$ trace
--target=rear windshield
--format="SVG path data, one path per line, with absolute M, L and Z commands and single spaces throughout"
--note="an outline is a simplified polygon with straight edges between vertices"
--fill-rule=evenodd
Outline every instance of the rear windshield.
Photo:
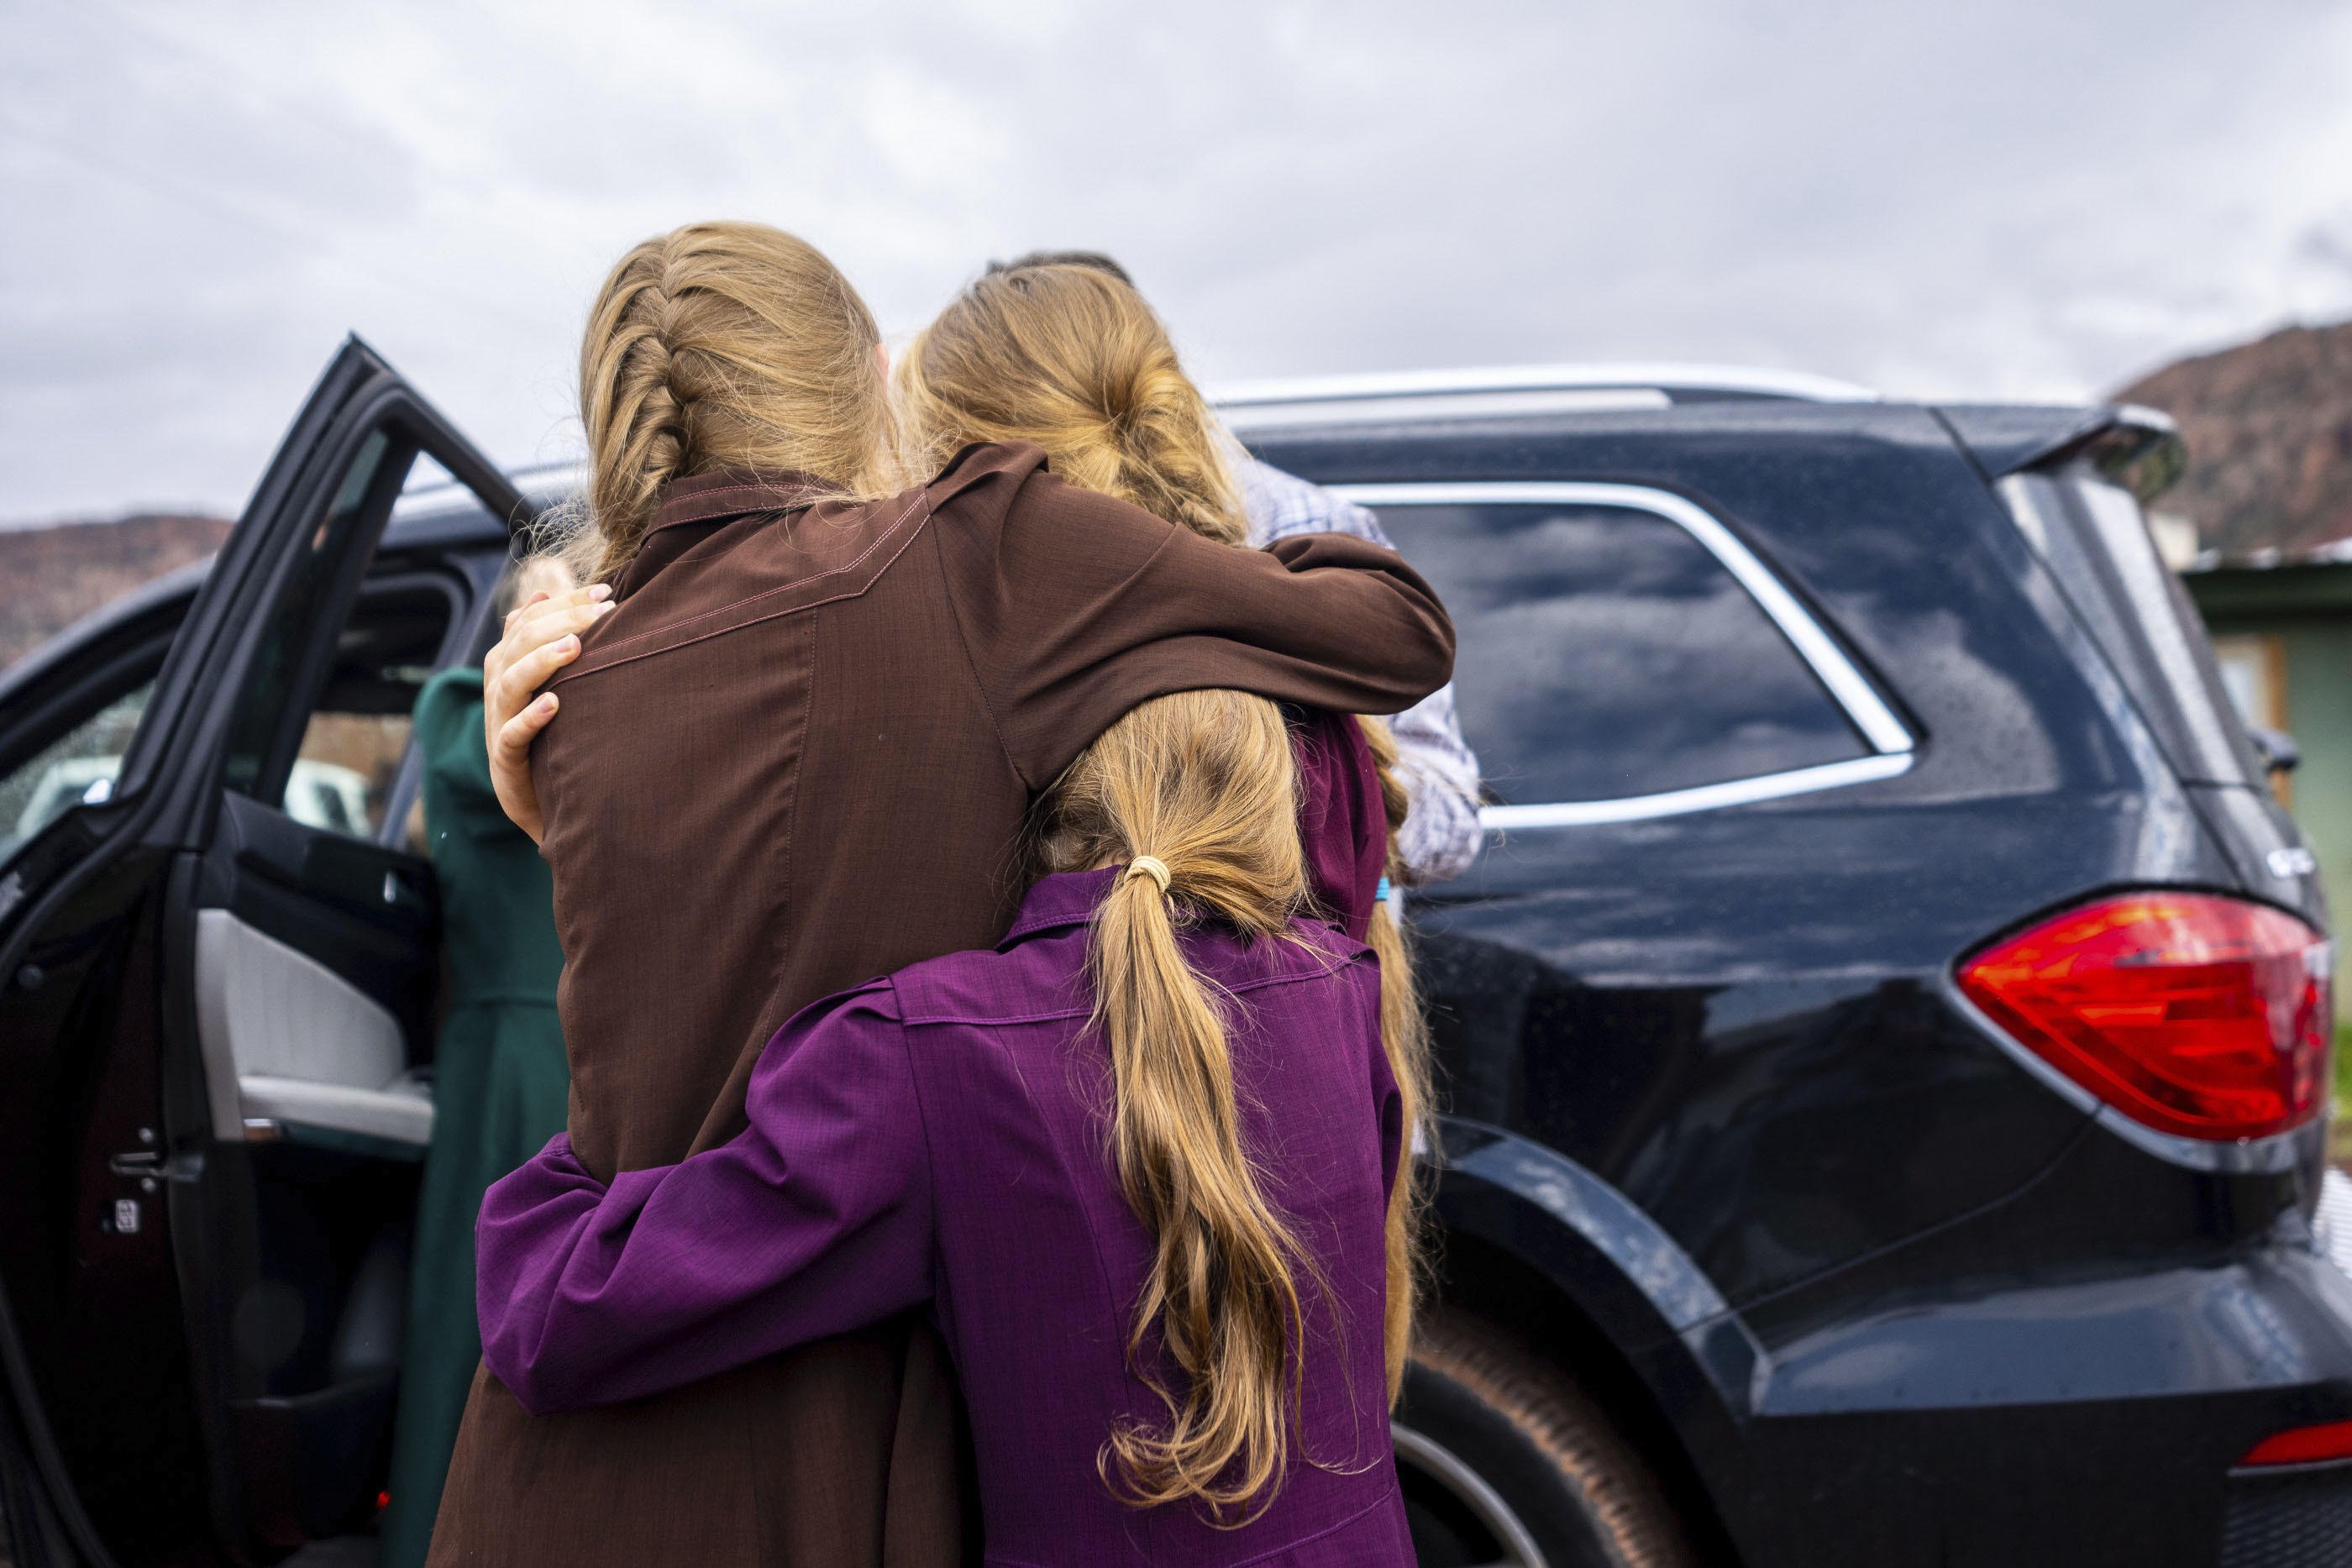
M 2200 618 L 2174 573 L 2162 562 L 2137 497 L 2084 461 L 2049 471 L 2016 475 L 2001 482 L 2001 494 L 2017 522 L 2046 560 L 2084 624 L 2101 647 L 2179 776 L 2188 781 L 2259 783 L 2263 774 L 2242 723 L 2235 716 Z

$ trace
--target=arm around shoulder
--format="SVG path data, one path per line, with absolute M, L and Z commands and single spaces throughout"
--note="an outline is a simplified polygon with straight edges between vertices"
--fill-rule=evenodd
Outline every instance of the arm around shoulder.
M 563 1136 L 489 1190 L 477 1228 L 478 1299 L 485 1364 L 534 1415 L 612 1403 L 672 1389 L 798 1344 L 883 1320 L 930 1294 L 931 1210 L 928 1155 L 894 998 L 887 982 L 812 1004 L 772 1040 L 752 1076 L 750 1127 L 729 1143 L 675 1166 L 617 1174 L 608 1186 L 585 1170 Z
M 1017 768 L 1040 786 L 1100 730 L 1139 702 L 1173 691 L 1224 686 L 1338 711 L 1387 713 L 1408 707 L 1446 682 L 1453 665 L 1454 629 L 1433 591 L 1392 552 L 1360 539 L 1328 534 L 1284 540 L 1265 552 L 1212 543 L 1130 506 L 1035 473 L 1024 479 L 995 529 L 942 529 L 940 546 L 971 656 Z

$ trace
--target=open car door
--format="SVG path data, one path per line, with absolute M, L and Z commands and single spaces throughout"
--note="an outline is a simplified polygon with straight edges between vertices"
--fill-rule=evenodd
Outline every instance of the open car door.
M 516 489 L 365 345 L 352 339 L 328 367 L 201 586 L 172 606 L 178 630 L 131 619 L 123 636 L 43 671 L 39 691 L 0 685 L 0 793 L 26 793 L 22 832 L 0 841 L 0 1371 L 5 1371 L 0 1490 L 19 1564 L 267 1561 L 372 1511 L 392 1414 L 404 1300 L 405 1231 L 433 1111 L 425 1077 L 439 967 L 436 894 L 429 863 L 404 850 L 391 807 L 413 783 L 404 706 L 430 671 L 467 656 L 488 613 L 478 580 L 370 569 L 411 464 L 426 454 L 511 528 L 525 519 Z

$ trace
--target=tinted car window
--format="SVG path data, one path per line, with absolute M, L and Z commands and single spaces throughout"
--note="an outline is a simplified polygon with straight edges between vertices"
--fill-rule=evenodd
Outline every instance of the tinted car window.
M 337 572 L 342 569 L 353 538 L 366 521 L 371 498 L 383 484 L 383 465 L 392 450 L 387 436 L 379 430 L 367 436 L 338 491 L 303 547 L 296 550 L 291 574 L 264 632 L 235 713 L 225 759 L 224 785 L 235 793 L 264 797 L 282 790 L 289 775 L 270 773 L 291 764 L 279 749 L 289 713 L 306 697 L 297 690 L 305 659 Z
M 108 800 L 123 758 L 154 687 L 152 677 L 99 708 L 69 732 L 0 778 L 0 858 L 4 858 L 74 805 Z
M 2231 705 L 2200 616 L 2179 580 L 2159 557 L 2137 499 L 2086 462 L 2076 462 L 2055 472 L 2019 474 L 2002 481 L 2001 493 L 2015 519 L 2042 554 L 2176 766 L 2187 779 L 2222 782 L 2256 782 L 2265 775 Z
M 1525 804 L 1618 799 L 1728 781 L 1861 757 L 1868 750 L 1808 667 L 1744 589 L 1709 551 L 1671 520 L 1643 511 L 1606 506 L 1386 506 L 1380 518 L 1400 549 L 1441 592 L 1457 628 L 1456 697 L 1464 727 L 1496 801 Z
M 450 584 L 424 576 L 370 580 L 336 632 L 320 668 L 320 632 L 340 573 L 350 570 L 361 531 L 388 510 L 410 457 L 379 430 L 366 436 L 337 491 L 296 558 L 238 701 L 226 760 L 224 786 L 238 793 L 274 800 L 289 816 L 312 827 L 360 838 L 382 837 L 410 739 L 410 715 L 419 689 L 436 666 L 459 602 Z

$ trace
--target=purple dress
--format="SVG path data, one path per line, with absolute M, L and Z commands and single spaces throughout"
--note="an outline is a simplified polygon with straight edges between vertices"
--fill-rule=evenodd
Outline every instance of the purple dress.
M 996 950 L 935 958 L 810 1006 L 769 1043 L 749 1087 L 747 1132 L 681 1165 L 624 1173 L 606 1189 L 576 1161 L 564 1136 L 490 1191 L 477 1232 L 485 1364 L 535 1414 L 656 1394 L 927 1301 L 956 1359 L 974 1431 L 989 1563 L 1011 1568 L 1125 1563 L 1265 1568 L 1411 1568 L 1413 1560 L 1389 1438 L 1383 1347 L 1384 1214 L 1400 1153 L 1400 1102 L 1379 1040 L 1377 960 L 1345 930 L 1301 920 L 1296 943 L 1255 943 L 1206 922 L 1181 936 L 1190 962 L 1237 997 L 1231 1035 L 1244 1130 L 1275 1204 L 1323 1263 L 1328 1296 L 1306 1281 L 1302 1406 L 1286 1480 L 1264 1517 L 1239 1531 L 1213 1530 L 1194 1507 L 1127 1508 L 1099 1480 L 1096 1459 L 1115 1421 L 1159 1422 L 1162 1406 L 1126 1364 L 1126 1333 L 1153 1249 L 1118 1191 L 1108 1160 L 1108 1057 L 1086 1036 L 1087 925 L 1115 871 L 1045 877 Z M 1336 746 L 1328 730 L 1302 742 L 1306 834 L 1318 892 L 1360 936 L 1378 862 L 1352 727 Z

